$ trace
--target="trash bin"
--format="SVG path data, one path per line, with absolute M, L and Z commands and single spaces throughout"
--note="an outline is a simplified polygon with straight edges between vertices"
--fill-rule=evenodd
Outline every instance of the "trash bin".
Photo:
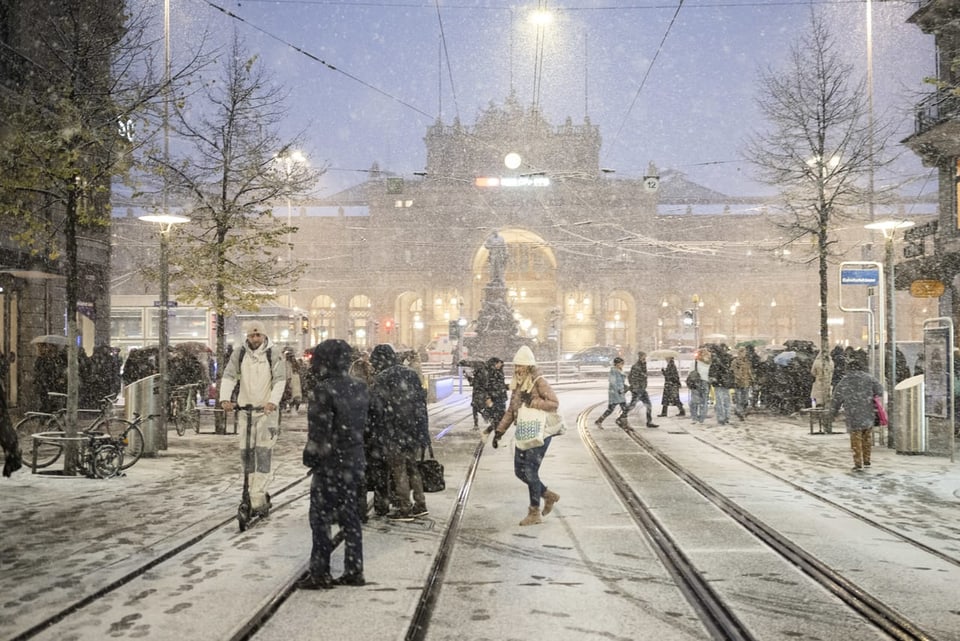
M 155 374 L 133 382 L 124 388 L 124 403 L 127 420 L 133 421 L 135 413 L 144 418 L 140 426 L 144 439 L 144 447 L 143 456 L 157 456 L 160 449 L 165 449 L 166 445 L 159 427 L 159 374 Z
M 927 437 L 924 410 L 924 375 L 919 375 L 905 379 L 895 386 L 894 391 L 895 396 L 894 401 L 896 415 L 894 423 L 895 433 L 895 449 L 898 454 L 922 454 L 926 452 L 927 446 Z

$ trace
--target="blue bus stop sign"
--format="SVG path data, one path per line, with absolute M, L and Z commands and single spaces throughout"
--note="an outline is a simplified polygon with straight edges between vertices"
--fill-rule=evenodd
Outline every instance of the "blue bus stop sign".
M 879 269 L 868 268 L 866 269 L 842 269 L 840 276 L 842 285 L 856 285 L 875 286 L 879 285 Z

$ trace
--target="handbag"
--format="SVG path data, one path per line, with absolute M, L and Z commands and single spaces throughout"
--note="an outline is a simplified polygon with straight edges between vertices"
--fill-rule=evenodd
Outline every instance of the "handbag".
M 563 435 L 566 431 L 566 426 L 563 418 L 557 411 L 547 413 L 547 419 L 546 432 L 548 436 Z
M 888 416 L 881 397 L 879 396 L 874 396 L 873 400 L 875 408 L 875 413 L 876 417 L 875 422 L 876 426 L 888 426 Z
M 422 479 L 423 491 L 429 493 L 445 491 L 444 466 L 434 458 L 432 444 L 429 444 L 430 459 L 425 458 L 426 448 L 421 450 L 421 459 L 416 463 Z
M 547 413 L 543 410 L 536 409 L 523 405 L 518 409 L 515 425 L 515 442 L 517 449 L 526 450 L 542 446 L 547 435 Z

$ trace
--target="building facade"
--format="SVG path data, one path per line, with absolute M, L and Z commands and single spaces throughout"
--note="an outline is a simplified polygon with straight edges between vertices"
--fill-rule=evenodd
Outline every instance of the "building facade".
M 413 176 L 390 175 L 372 167 L 365 182 L 325 200 L 277 205 L 276 215 L 288 215 L 298 228 L 292 256 L 307 265 L 304 275 L 290 292 L 277 292 L 277 303 L 305 313 L 309 345 L 334 336 L 365 348 L 381 342 L 417 348 L 448 334 L 450 322 L 463 318 L 469 333 L 483 302 L 484 288 L 490 279 L 487 242 L 495 231 L 506 242 L 508 254 L 505 276 L 510 303 L 523 336 L 540 345 L 542 356 L 571 352 L 593 345 L 616 345 L 625 352 L 714 341 L 731 344 L 750 339 L 776 345 L 790 339 L 817 340 L 819 333 L 819 281 L 809 239 L 791 241 L 765 199 L 727 196 L 699 186 L 677 172 L 659 172 L 651 162 L 645 176 L 623 177 L 600 168 L 601 131 L 588 121 L 552 126 L 536 111 L 509 99 L 482 112 L 474 125 L 434 123 L 425 134 L 427 167 Z M 868 337 L 866 316 L 839 312 L 839 277 L 832 269 L 829 297 L 831 344 L 863 345 Z M 862 248 L 875 240 L 863 227 L 867 212 L 845 212 L 856 224 L 837 226 L 837 258 L 863 255 Z M 931 300 L 903 297 L 899 300 L 900 338 L 918 337 Z M 115 220 L 125 236 L 142 232 L 143 224 L 130 217 Z M 151 285 L 131 282 L 113 293 L 145 294 Z M 845 299 L 861 297 L 866 305 L 870 291 L 844 291 Z M 910 207 L 919 222 L 924 222 L 923 208 Z M 696 319 L 693 325 L 683 323 L 686 311 Z M 905 205 L 890 206 L 902 215 Z
M 956 302 L 960 285 L 960 177 L 960 71 L 956 64 L 960 56 L 960 0 L 924 0 L 908 20 L 927 34 L 933 35 L 937 62 L 937 83 L 916 107 L 914 133 L 902 142 L 922 158 L 924 165 L 937 168 L 939 212 L 935 219 L 908 231 L 908 242 L 897 272 L 897 288 L 908 289 L 918 281 L 942 282 L 944 289 L 940 309 L 941 315 L 953 318 L 954 326 L 958 326 Z

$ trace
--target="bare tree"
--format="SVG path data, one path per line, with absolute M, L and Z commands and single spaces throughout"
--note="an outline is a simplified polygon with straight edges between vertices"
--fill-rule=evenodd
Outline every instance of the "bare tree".
M 171 242 L 171 279 L 180 300 L 209 305 L 216 314 L 216 350 L 218 362 L 223 363 L 226 353 L 224 318 L 240 310 L 254 310 L 275 299 L 278 288 L 294 285 L 302 270 L 302 264 L 287 262 L 287 236 L 298 231 L 272 215 L 271 203 L 309 191 L 322 171 L 297 163 L 282 165 L 278 160 L 295 148 L 299 140 L 285 141 L 275 132 L 286 112 L 282 104 L 285 93 L 269 84 L 256 58 L 245 54 L 241 42 L 235 37 L 225 59 L 221 77 L 212 80 L 190 98 L 176 100 L 171 127 L 179 153 L 174 157 L 152 156 L 149 161 L 165 178 L 169 191 L 182 201 L 183 210 L 192 222 L 173 231 Z
M 789 61 L 782 70 L 767 69 L 760 74 L 761 93 L 758 104 L 767 121 L 767 127 L 750 137 L 745 150 L 746 159 L 755 165 L 762 180 L 780 190 L 784 219 L 775 223 L 787 232 L 785 244 L 804 239 L 811 239 L 819 271 L 820 349 L 822 353 L 829 353 L 828 316 L 828 264 L 834 242 L 830 233 L 840 221 L 857 217 L 864 203 L 875 202 L 879 195 L 870 188 L 872 172 L 888 161 L 882 161 L 886 127 L 872 124 L 863 79 L 858 79 L 851 66 L 842 59 L 839 47 L 823 18 L 811 11 L 809 31 L 791 46 Z

